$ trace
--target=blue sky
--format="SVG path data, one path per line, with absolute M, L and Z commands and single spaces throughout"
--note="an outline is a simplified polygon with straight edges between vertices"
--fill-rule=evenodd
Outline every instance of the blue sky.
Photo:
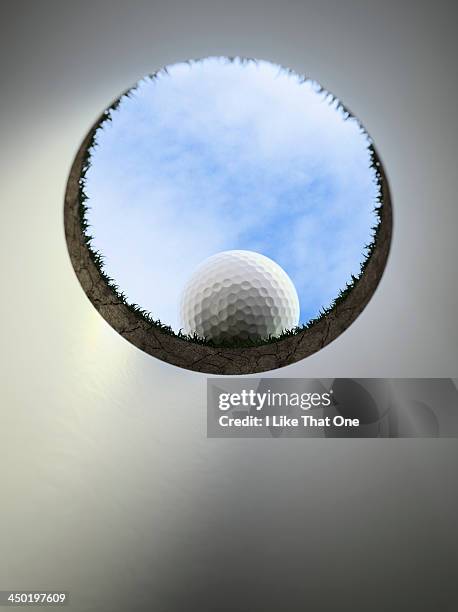
M 99 131 L 86 184 L 93 246 L 105 255 L 105 269 L 132 302 L 137 303 L 177 330 L 180 326 L 178 316 L 179 296 L 186 282 L 199 263 L 211 254 L 230 249 L 252 249 L 274 259 L 286 270 L 296 286 L 301 304 L 301 323 L 316 315 L 320 307 L 328 305 L 359 267 L 375 221 L 373 210 L 378 193 L 369 164 L 368 140 L 354 119 L 345 120 L 342 114 L 312 82 L 299 83 L 299 79 L 266 62 L 245 64 L 214 58 L 191 64 L 177 64 L 154 80 L 143 79 L 130 98 L 124 98 L 110 121 Z

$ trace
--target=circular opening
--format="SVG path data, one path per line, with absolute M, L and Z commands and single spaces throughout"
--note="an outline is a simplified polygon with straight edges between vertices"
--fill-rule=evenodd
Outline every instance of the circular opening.
M 220 374 L 246 374 L 278 368 L 308 356 L 332 341 L 354 321 L 371 298 L 384 270 L 391 238 L 391 204 L 385 175 L 373 143 L 359 121 L 343 105 L 316 82 L 267 62 L 241 59 L 209 58 L 171 66 L 141 80 L 117 99 L 95 123 L 81 145 L 70 172 L 65 203 L 65 229 L 71 260 L 84 291 L 105 319 L 126 339 L 154 356 L 187 369 Z

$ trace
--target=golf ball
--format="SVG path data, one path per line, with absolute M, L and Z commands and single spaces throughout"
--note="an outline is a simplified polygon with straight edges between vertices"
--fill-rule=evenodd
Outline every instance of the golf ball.
M 267 257 L 253 251 L 239 250 L 232 250 L 219 253 L 208 258 L 195 271 L 183 291 L 180 307 L 180 315 L 182 328 L 186 333 L 209 339 L 216 342 L 266 338 L 270 335 L 279 335 L 283 330 L 293 328 L 298 325 L 300 311 L 298 295 L 291 279 L 279 265 Z

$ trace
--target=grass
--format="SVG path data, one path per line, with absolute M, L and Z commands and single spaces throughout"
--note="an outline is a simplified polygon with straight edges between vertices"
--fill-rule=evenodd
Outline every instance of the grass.
M 89 143 L 86 149 L 79 181 L 79 213 L 81 232 L 89 254 L 94 264 L 115 298 L 147 323 L 151 328 L 155 328 L 168 335 L 173 336 L 192 343 L 214 347 L 227 348 L 239 348 L 260 346 L 277 342 L 296 335 L 312 327 L 334 312 L 337 307 L 344 301 L 357 285 L 364 273 L 377 244 L 380 229 L 383 203 L 382 192 L 382 181 L 379 162 L 372 142 L 361 124 L 338 99 L 315 82 L 313 82 L 318 92 L 323 94 L 325 100 L 334 105 L 343 115 L 345 119 L 351 118 L 357 122 L 360 130 L 368 139 L 368 148 L 370 156 L 370 167 L 374 172 L 374 179 L 378 189 L 374 211 L 378 222 L 371 228 L 372 234 L 371 240 L 365 247 L 363 258 L 358 275 L 352 275 L 346 285 L 329 305 L 321 308 L 317 316 L 303 324 L 294 328 L 285 330 L 277 336 L 272 335 L 254 340 L 239 340 L 232 342 L 222 342 L 216 343 L 209 339 L 200 337 L 196 334 L 184 334 L 180 329 L 177 333 L 168 325 L 153 317 L 150 312 L 146 310 L 139 305 L 128 301 L 127 297 L 112 278 L 107 275 L 104 269 L 104 255 L 92 247 L 93 237 L 89 233 L 88 212 L 90 208 L 85 190 L 87 173 L 91 164 L 91 153 L 97 145 L 97 134 L 106 122 L 112 121 L 113 114 L 124 98 L 131 96 L 139 85 L 134 86 L 125 92 L 107 108 L 96 123 L 91 132 Z M 226 61 L 244 64 L 257 61 L 249 58 L 228 57 Z M 302 83 L 312 81 L 307 77 L 299 75 L 290 69 L 281 69 L 294 76 Z M 167 69 L 163 69 L 146 77 L 152 80 L 168 74 Z M 195 60 L 186 62 L 192 64 L 201 60 Z

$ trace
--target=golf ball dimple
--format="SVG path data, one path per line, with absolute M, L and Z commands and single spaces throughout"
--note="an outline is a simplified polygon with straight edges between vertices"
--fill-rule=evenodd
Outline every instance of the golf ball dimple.
M 253 251 L 233 250 L 219 253 L 208 258 L 196 270 L 183 290 L 180 306 L 180 318 L 183 331 L 216 342 L 266 338 L 271 335 L 276 336 L 286 329 L 291 329 L 298 325 L 300 310 L 298 295 L 291 279 L 279 265 L 267 257 Z

